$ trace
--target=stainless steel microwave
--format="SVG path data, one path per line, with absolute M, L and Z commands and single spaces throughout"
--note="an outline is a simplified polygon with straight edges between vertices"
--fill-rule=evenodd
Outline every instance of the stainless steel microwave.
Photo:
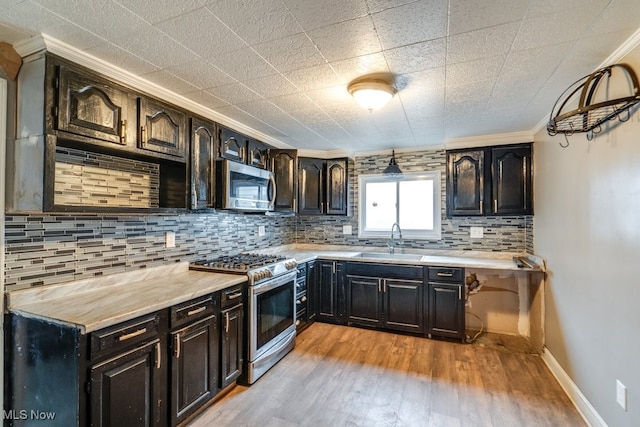
M 216 208 L 221 209 L 252 211 L 274 211 L 276 193 L 275 178 L 272 172 L 247 165 L 227 160 L 218 160 L 216 164 Z

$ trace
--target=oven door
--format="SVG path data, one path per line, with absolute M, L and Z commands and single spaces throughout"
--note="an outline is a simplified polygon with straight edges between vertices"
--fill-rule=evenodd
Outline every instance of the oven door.
M 250 324 L 249 337 L 249 361 L 254 361 L 293 332 L 295 332 L 295 281 L 297 273 L 294 271 L 253 286 L 249 287 L 249 318 Z

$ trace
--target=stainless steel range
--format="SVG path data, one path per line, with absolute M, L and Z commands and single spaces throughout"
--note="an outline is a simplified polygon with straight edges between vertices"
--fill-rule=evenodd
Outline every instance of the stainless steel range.
M 224 256 L 210 260 L 193 262 L 189 267 L 194 270 L 211 271 L 247 275 L 249 283 L 248 294 L 247 354 L 245 368 L 241 381 L 252 385 L 256 380 L 294 348 L 296 335 L 295 320 L 295 283 L 297 272 L 297 264 L 294 259 L 281 256 L 245 253 L 232 256 Z

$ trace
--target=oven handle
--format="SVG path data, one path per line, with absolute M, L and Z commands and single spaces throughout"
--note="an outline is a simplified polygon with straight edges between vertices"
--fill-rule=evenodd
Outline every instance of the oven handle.
M 295 270 L 280 276 L 275 277 L 271 279 L 256 285 L 248 287 L 251 295 L 259 295 L 273 289 L 288 283 L 289 282 L 293 282 L 295 285 L 295 279 L 297 275 L 297 270 Z

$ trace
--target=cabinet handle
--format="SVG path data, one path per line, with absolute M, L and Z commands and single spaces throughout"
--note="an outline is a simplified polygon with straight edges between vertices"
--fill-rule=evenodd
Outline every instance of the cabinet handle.
M 241 291 L 240 293 L 228 294 L 226 295 L 228 300 L 232 300 L 238 298 L 242 296 L 242 295 Z
M 157 344 L 156 342 L 156 369 L 160 369 L 161 367 L 161 346 L 159 341 Z
M 387 292 L 387 281 L 385 278 L 383 281 L 383 287 L 382 292 L 385 293 Z
M 497 199 L 494 199 L 494 213 L 497 213 L 498 211 L 498 204 Z
M 142 329 L 132 332 L 128 334 L 122 335 L 118 338 L 118 341 L 122 342 L 135 337 L 143 334 L 147 332 L 147 328 L 142 328 Z
M 142 126 L 141 129 L 141 142 L 144 144 L 146 144 L 146 130 L 144 126 Z
M 207 307 L 205 306 L 203 306 L 198 308 L 187 312 L 187 316 L 191 316 L 197 314 L 198 314 L 206 310 Z
M 174 339 L 175 351 L 175 356 L 177 360 L 180 357 L 181 347 L 180 333 L 179 335 L 179 333 L 175 335 Z
M 382 280 L 380 279 L 378 279 L 378 292 L 381 293 L 382 291 L 382 284 L 381 286 Z
M 127 120 L 122 120 L 121 123 L 121 142 L 126 142 L 127 134 Z
M 335 274 L 336 272 L 336 263 L 337 262 L 333 261 L 332 266 L 332 273 Z
M 228 333 L 229 329 L 229 312 L 225 313 L 225 333 Z
M 240 155 L 240 159 L 244 162 L 246 163 L 247 159 L 246 156 L 245 149 L 244 147 L 240 147 L 239 151 Z
M 459 300 L 462 300 L 462 295 L 461 297 L 462 290 L 462 286 L 458 286 L 458 296 Z
M 438 272 L 437 275 L 439 277 L 453 277 L 453 273 L 448 273 Z

